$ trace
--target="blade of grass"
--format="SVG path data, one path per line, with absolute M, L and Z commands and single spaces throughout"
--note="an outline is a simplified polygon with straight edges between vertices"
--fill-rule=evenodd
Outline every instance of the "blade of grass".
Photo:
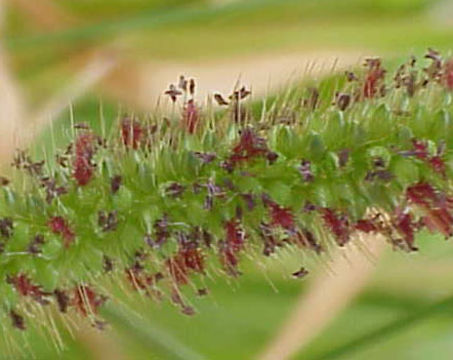
M 63 42 L 71 42 L 91 40 L 97 39 L 109 35 L 116 35 L 123 32 L 142 28 L 157 28 L 163 26 L 179 25 L 185 23 L 227 14 L 237 12 L 244 13 L 255 10 L 255 9 L 278 4 L 279 5 L 299 2 L 301 0 L 251 0 L 247 1 L 234 2 L 216 6 L 192 6 L 160 11 L 152 10 L 118 20 L 104 21 L 98 22 L 94 24 L 86 24 L 64 29 L 50 33 L 45 33 L 28 36 L 6 39 L 6 45 L 9 50 L 15 50 L 32 46 L 41 46 L 47 44 L 53 44 Z
M 132 335 L 134 339 L 145 347 L 154 352 L 158 352 L 162 356 L 166 355 L 165 359 L 186 360 L 203 360 L 205 358 L 184 345 L 163 330 L 156 327 L 149 323 L 144 321 L 141 317 L 131 310 L 123 307 L 121 309 L 111 304 L 107 304 L 102 310 L 102 315 L 110 322 L 115 325 L 117 329 L 121 329 Z
M 330 350 L 323 354 L 311 357 L 302 357 L 306 360 L 333 360 L 347 355 L 349 360 L 352 353 L 374 345 L 379 341 L 381 341 L 395 333 L 405 331 L 411 326 L 415 324 L 445 311 L 453 311 L 453 295 L 445 299 L 416 312 L 395 321 L 389 324 L 357 338 L 338 347 Z

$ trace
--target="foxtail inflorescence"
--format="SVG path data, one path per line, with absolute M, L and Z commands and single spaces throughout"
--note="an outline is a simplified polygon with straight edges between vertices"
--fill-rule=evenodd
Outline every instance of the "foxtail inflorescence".
M 411 252 L 417 250 L 416 233 L 424 229 L 450 237 L 453 233 L 453 195 L 451 189 L 453 170 L 453 128 L 452 120 L 453 60 L 444 60 L 435 50 L 429 50 L 421 66 L 413 57 L 390 77 L 379 59 L 367 59 L 364 70 L 329 79 L 318 85 L 294 89 L 263 107 L 249 102 L 251 93 L 244 87 L 236 89 L 230 96 L 215 94 L 213 99 L 221 108 L 215 111 L 203 109 L 194 99 L 196 82 L 182 77 L 164 93 L 181 111 L 170 118 L 149 118 L 145 120 L 130 116 L 121 117 L 111 138 L 103 138 L 83 124 L 76 124 L 74 140 L 49 163 L 35 161 L 24 151 L 18 151 L 12 164 L 15 169 L 11 179 L 1 178 L 0 227 L 0 290 L 3 306 L 2 325 L 20 330 L 27 328 L 32 307 L 53 307 L 63 314 L 77 312 L 98 327 L 104 326 L 97 311 L 111 296 L 100 284 L 107 276 L 124 285 L 124 289 L 139 292 L 157 300 L 167 295 L 186 315 L 195 312 L 179 291 L 186 285 L 199 284 L 193 288 L 199 296 L 208 293 L 200 280 L 212 270 L 235 277 L 241 274 L 241 259 L 247 251 L 258 251 L 264 256 L 271 256 L 284 247 L 296 247 L 316 257 L 336 246 L 343 247 L 360 234 L 382 235 L 393 248 Z M 309 272 L 303 267 L 292 275 L 302 278 Z

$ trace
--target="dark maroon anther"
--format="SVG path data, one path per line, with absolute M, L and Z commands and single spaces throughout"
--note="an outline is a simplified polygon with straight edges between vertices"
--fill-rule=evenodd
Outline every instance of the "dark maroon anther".
M 250 193 L 244 193 L 246 194 L 241 194 L 241 195 L 245 202 L 248 210 L 252 212 L 255 207 L 255 204 L 254 195 Z
M 412 215 L 408 213 L 405 213 L 399 210 L 398 209 L 395 215 L 394 225 L 403 238 L 407 251 L 416 251 L 419 249 L 414 246 L 415 236 L 415 223 L 413 222 Z
M 129 118 L 130 117 L 126 117 L 121 120 L 120 129 L 121 136 L 123 144 L 127 148 L 131 148 L 135 150 L 139 148 L 139 146 L 143 143 L 145 135 L 144 129 L 142 125 L 138 120 Z
M 172 84 L 170 84 L 169 87 L 169 89 L 164 92 L 164 94 L 169 96 L 174 104 L 175 101 L 176 102 L 178 96 L 182 95 L 182 92 L 176 88 L 176 86 Z
M 183 194 L 185 190 L 185 186 L 182 185 L 178 183 L 175 182 L 168 186 L 165 191 L 166 195 L 174 198 L 178 198 Z
M 450 211 L 452 207 L 452 199 L 439 191 L 436 191 L 430 184 L 421 182 L 410 187 L 406 191 L 406 195 L 409 201 L 421 208 L 424 212 L 422 219 L 423 224 L 431 231 L 435 231 L 436 230 L 448 238 L 452 236 L 453 232 L 453 217 Z
M 9 185 L 10 181 L 10 180 L 5 177 L 1 176 L 0 177 L 0 186 L 5 186 Z
M 120 187 L 122 183 L 122 176 L 120 175 L 116 175 L 112 177 L 111 182 L 111 187 L 110 185 L 111 193 L 113 194 L 117 193 L 120 188 Z
M 366 59 L 366 66 L 368 67 L 368 71 L 366 75 L 363 87 L 363 96 L 366 98 L 373 98 L 381 92 L 382 94 L 382 86 L 383 86 L 382 82 L 384 79 L 386 71 L 382 67 L 381 60 L 377 58 L 370 59 Z
M 353 81 L 357 81 L 358 79 L 358 78 L 354 73 L 350 71 L 346 71 L 346 73 L 345 73 L 347 81 L 351 82 Z
M 155 273 L 153 276 L 155 284 L 156 283 L 164 279 L 164 275 L 160 272 Z
M 75 234 L 69 226 L 64 218 L 60 216 L 54 216 L 53 218 L 52 216 L 48 222 L 48 225 L 50 229 L 53 233 L 58 234 L 62 236 L 64 241 L 64 247 L 68 248 L 71 245 L 75 238 Z
M 226 172 L 231 173 L 234 171 L 234 162 L 230 160 L 226 160 L 222 162 L 221 161 L 220 167 L 226 171 Z
M 82 315 L 87 316 L 91 314 L 95 314 L 98 312 L 98 308 L 104 304 L 107 299 L 105 296 L 99 295 L 88 285 L 78 285 L 73 290 L 72 304 Z
M 299 231 L 295 234 L 295 238 L 296 242 L 302 246 L 310 249 L 314 251 L 318 254 L 320 254 L 323 250 L 322 246 L 318 242 L 316 239 L 315 235 L 310 231 L 306 229 L 301 229 L 301 231 Z
M 189 316 L 192 316 L 196 314 L 195 310 L 192 306 L 184 305 L 181 310 L 182 314 Z
M 422 206 L 430 207 L 430 202 L 435 201 L 438 197 L 434 188 L 428 183 L 421 182 L 409 187 L 406 191 L 406 195 L 408 199 L 415 204 Z
M 381 157 L 375 157 L 372 161 L 374 167 L 377 168 L 385 168 L 386 164 L 384 159 Z
M 351 102 L 351 95 L 344 93 L 337 93 L 336 95 L 335 102 L 336 106 L 342 111 L 344 111 L 347 109 Z
M 41 246 L 45 243 L 44 236 L 41 234 L 36 234 L 33 239 L 29 244 L 27 250 L 30 254 L 35 255 L 39 255 L 42 251 Z
M 9 217 L 5 217 L 0 219 L 0 234 L 2 238 L 8 239 L 12 236 L 13 232 L 13 220 Z
M 240 273 L 237 268 L 239 261 L 238 254 L 242 249 L 244 245 L 245 239 L 245 235 L 241 227 L 240 223 L 238 219 L 233 218 L 225 223 L 224 227 L 226 235 L 225 240 L 219 243 L 220 255 L 220 260 L 228 274 L 235 277 L 241 274 Z
M 154 248 L 158 247 L 153 239 L 151 234 L 148 233 L 144 235 L 144 241 L 149 247 Z
M 427 214 L 422 219 L 423 223 L 431 232 L 435 232 L 436 230 L 442 234 L 447 238 L 453 237 L 453 217 L 449 211 L 445 208 L 432 208 L 427 210 Z
M 195 89 L 196 83 L 195 85 L 195 81 L 192 77 L 192 79 L 190 79 L 189 84 L 189 94 L 193 96 L 195 93 Z
M 392 173 L 387 170 L 378 170 L 374 171 L 370 171 L 366 174 L 365 179 L 365 181 L 372 181 L 376 180 L 376 179 L 384 182 L 388 182 L 392 180 L 394 177 Z
M 7 283 L 11 284 L 20 295 L 26 297 L 30 297 L 42 305 L 46 305 L 49 301 L 45 298 L 50 294 L 42 290 L 41 286 L 35 284 L 23 273 L 21 273 L 16 275 L 7 277 Z
M 208 248 L 210 248 L 212 244 L 213 240 L 212 236 L 208 231 L 204 230 L 202 232 L 202 238 L 204 245 Z
M 412 139 L 413 149 L 408 151 L 399 151 L 398 154 L 405 157 L 414 156 L 424 161 L 432 167 L 434 171 L 438 173 L 444 177 L 446 176 L 446 165 L 442 157 L 444 154 L 444 150 L 445 148 L 442 142 L 438 145 L 437 153 L 434 155 L 430 155 L 427 143 L 420 140 Z
M 89 162 L 82 158 L 76 158 L 75 162 L 74 163 L 74 177 L 79 185 L 82 186 L 88 184 L 91 180 L 93 176 L 94 171 L 94 167 Z
M 216 159 L 217 155 L 214 153 L 208 153 L 194 152 L 195 157 L 196 157 L 201 160 L 204 164 L 206 164 L 210 163 Z
M 440 156 L 436 155 L 434 156 L 433 156 L 429 159 L 429 163 L 435 172 L 436 172 L 440 174 L 444 177 L 446 177 L 446 165 L 444 161 Z
M 229 165 L 232 169 L 238 163 L 244 162 L 260 156 L 267 156 L 269 152 L 266 143 L 265 139 L 257 136 L 251 128 L 245 128 L 241 133 L 240 139 L 238 144 L 233 148 L 233 154 L 229 157 L 228 162 Z
M 188 273 L 188 269 L 184 262 L 184 258 L 177 255 L 173 257 L 166 260 L 166 266 L 171 277 L 175 283 L 175 285 L 184 285 L 189 282 Z
M 348 149 L 343 149 L 338 152 L 339 166 L 341 168 L 345 167 L 349 160 L 350 152 L 350 150 Z
M 270 210 L 271 225 L 275 226 L 279 226 L 285 229 L 290 231 L 294 231 L 295 227 L 294 221 L 294 217 L 291 211 L 291 209 L 282 207 L 272 201 L 268 203 Z
M 200 112 L 193 99 L 190 99 L 185 105 L 183 110 L 182 123 L 183 128 L 190 134 L 194 134 L 199 125 L 200 119 Z
M 306 202 L 303 208 L 304 213 L 305 212 L 309 212 L 307 213 L 312 212 L 318 210 L 318 206 L 317 206 L 314 204 L 310 202 Z
M 297 279 L 301 279 L 306 277 L 309 273 L 309 272 L 305 267 L 301 267 L 299 270 L 293 273 L 292 274 L 293 277 Z
M 320 101 L 320 94 L 318 89 L 313 87 L 309 87 L 311 88 L 308 88 L 308 97 L 303 101 L 303 105 L 309 109 L 311 110 L 315 110 L 318 106 Z
M 65 313 L 66 313 L 68 308 L 70 304 L 70 298 L 66 291 L 58 289 L 55 289 L 53 293 L 55 297 L 58 307 L 60 312 Z
M 431 60 L 431 64 L 426 68 L 424 70 L 427 75 L 429 80 L 434 81 L 438 81 L 441 79 L 442 73 L 443 61 L 441 56 L 439 52 L 431 48 L 430 48 L 425 56 L 425 58 L 429 59 Z
M 165 243 L 170 235 L 170 233 L 168 229 L 168 219 L 167 215 L 165 215 L 160 219 L 156 220 L 155 225 L 154 223 L 155 241 L 155 246 L 158 247 Z
M 86 132 L 78 136 L 75 143 L 75 159 L 73 165 L 73 175 L 77 182 L 79 186 L 83 186 L 88 184 L 91 180 L 93 176 L 95 167 L 92 161 L 94 154 L 96 150 L 96 137 L 91 133 Z
M 365 233 L 371 233 L 379 231 L 377 227 L 371 220 L 361 219 L 354 225 L 355 229 Z
M 230 104 L 224 99 L 222 95 L 217 93 L 218 94 L 214 94 L 214 98 L 218 105 L 222 106 L 226 106 Z
M 42 185 L 45 189 L 46 193 L 46 200 L 49 205 L 55 197 L 56 198 L 68 192 L 68 189 L 64 186 L 57 186 L 56 180 L 53 178 L 44 178 L 40 180 Z
M 245 235 L 243 231 L 240 226 L 240 222 L 236 219 L 233 219 L 225 223 L 226 238 L 225 241 L 226 245 L 235 252 L 237 252 L 242 249 L 245 239 Z
M 22 331 L 26 330 L 26 327 L 25 322 L 23 316 L 19 314 L 15 311 L 14 310 L 10 310 L 9 314 L 12 322 L 12 326 Z
M 322 217 L 326 225 L 334 235 L 336 241 L 339 246 L 344 246 L 350 239 L 350 234 L 349 223 L 348 219 L 344 216 L 339 216 L 332 210 L 328 208 L 322 208 L 321 213 Z
M 44 163 L 45 163 L 43 159 L 42 161 L 36 162 L 32 162 L 25 164 L 24 165 L 24 169 L 26 169 L 32 177 L 33 176 L 38 176 L 42 174 Z
M 102 331 L 106 329 L 108 325 L 108 322 L 103 320 L 96 319 L 92 322 L 92 326 L 96 329 L 100 331 Z
M 270 165 L 272 165 L 278 158 L 279 157 L 277 153 L 269 151 L 266 156 L 267 160 L 268 160 Z
M 246 89 L 245 85 L 244 87 L 243 85 L 238 91 L 234 91 L 229 97 L 230 100 L 233 100 L 237 102 L 238 100 L 242 100 L 249 96 L 251 93 L 251 91 Z
M 298 168 L 299 171 L 302 176 L 303 180 L 306 182 L 310 182 L 314 180 L 314 178 L 313 174 L 311 170 L 311 162 L 306 160 L 302 160 L 301 163 L 301 164 Z
M 104 272 L 108 273 L 114 270 L 114 264 L 113 259 L 106 255 L 104 255 L 103 258 L 103 268 Z
M 12 161 L 11 166 L 17 169 L 22 169 L 24 164 L 28 163 L 32 160 L 30 158 L 25 151 L 17 149 L 15 153 Z
M 197 295 L 201 297 L 206 296 L 209 294 L 209 290 L 206 288 L 201 288 L 197 290 Z
M 268 256 L 269 256 L 274 253 L 276 249 L 280 244 L 280 243 L 274 235 L 273 236 L 272 228 L 269 224 L 262 222 L 259 227 L 260 231 L 260 235 L 264 242 L 263 255 Z
M 413 153 L 416 157 L 420 159 L 425 160 L 427 159 L 429 155 L 428 151 L 428 147 L 426 143 L 422 141 L 416 140 L 418 139 L 414 139 L 412 140 L 413 148 Z

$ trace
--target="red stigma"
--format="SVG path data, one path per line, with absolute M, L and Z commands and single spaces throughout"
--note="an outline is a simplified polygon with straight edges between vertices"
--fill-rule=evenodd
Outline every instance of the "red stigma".
M 132 120 L 128 118 L 124 118 L 121 122 L 120 131 L 121 129 L 121 136 L 123 144 L 128 148 L 137 149 L 141 142 L 144 134 L 144 130 L 141 124 L 136 120 Z
M 199 110 L 195 103 L 193 99 L 190 99 L 184 107 L 183 112 L 183 126 L 186 130 L 187 132 L 191 134 L 195 133 L 196 130 L 199 124 L 200 117 Z
M 166 264 L 169 272 L 176 284 L 181 285 L 187 284 L 189 280 L 189 274 L 192 272 L 200 273 L 204 273 L 204 259 L 200 249 L 190 246 L 181 248 L 177 254 L 171 258 L 167 260 Z
M 378 229 L 374 223 L 372 221 L 368 220 L 360 219 L 354 226 L 355 228 L 360 231 L 365 233 L 369 233 L 376 232 Z
M 68 248 L 74 240 L 75 236 L 74 232 L 72 230 L 69 226 L 64 218 L 60 216 L 54 216 L 48 221 L 48 225 L 50 229 L 53 233 L 58 234 L 62 236 L 64 240 L 64 245 L 67 249 Z
M 72 304 L 82 315 L 87 316 L 91 313 L 96 314 L 98 309 L 106 300 L 106 298 L 97 294 L 91 287 L 84 285 L 80 285 L 74 288 L 73 293 Z
M 385 74 L 385 70 L 381 66 L 381 61 L 378 59 L 368 59 L 367 61 L 368 69 L 368 73 L 366 74 L 365 81 L 363 87 L 363 96 L 366 98 L 373 98 L 377 95 L 380 90 L 381 83 L 384 78 Z
M 24 274 L 20 272 L 20 274 L 8 278 L 8 282 L 13 285 L 20 295 L 26 297 L 31 297 L 41 303 L 47 302 L 42 298 L 47 295 L 49 295 L 42 290 L 41 286 L 33 284 L 31 280 Z
M 328 227 L 334 235 L 339 246 L 344 246 L 349 240 L 350 233 L 349 228 L 349 223 L 347 218 L 337 216 L 334 211 L 328 208 L 324 208 L 320 211 L 322 211 L 322 217 L 324 221 Z
M 266 156 L 269 152 L 265 140 L 261 138 L 254 133 L 252 129 L 247 128 L 242 131 L 241 136 L 239 142 L 233 149 L 233 155 L 231 155 L 229 160 L 234 164 L 240 162 L 249 160 L 252 158 L 260 156 Z
M 292 214 L 290 209 L 282 207 L 275 203 L 271 202 L 269 203 L 270 209 L 271 224 L 275 226 L 279 226 L 287 230 L 294 230 L 294 226 L 295 227 L 293 214 Z
M 245 239 L 245 235 L 240 226 L 240 221 L 234 218 L 226 222 L 224 226 L 226 234 L 226 237 L 221 249 L 221 261 L 224 266 L 229 274 L 233 276 L 239 275 L 237 268 L 239 262 L 238 255 L 239 252 L 243 247 Z
M 95 145 L 95 136 L 90 133 L 84 133 L 78 137 L 75 143 L 75 158 L 73 166 L 74 168 L 73 175 L 76 180 L 79 186 L 83 186 L 89 183 L 93 176 L 94 171 L 94 167 L 92 163 L 92 159 L 96 150 Z

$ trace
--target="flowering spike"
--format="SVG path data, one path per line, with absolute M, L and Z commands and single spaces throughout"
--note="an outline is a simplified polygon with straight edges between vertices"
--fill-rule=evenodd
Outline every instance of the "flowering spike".
M 416 251 L 417 233 L 423 229 L 448 237 L 453 237 L 453 200 L 451 184 L 453 157 L 452 122 L 439 120 L 438 111 L 448 119 L 453 113 L 453 106 L 449 100 L 452 83 L 451 60 L 445 62 L 438 52 L 431 49 L 424 60 L 428 65 L 423 70 L 413 58 L 388 78 L 380 60 L 370 59 L 364 72 L 348 73 L 346 87 L 327 90 L 316 85 L 305 94 L 293 89 L 284 102 L 277 101 L 270 111 L 263 111 L 259 120 L 244 100 L 250 96 L 250 90 L 239 86 L 228 98 L 216 95 L 215 100 L 229 109 L 221 110 L 204 125 L 199 106 L 194 102 L 195 82 L 184 76 L 166 92 L 173 102 L 182 97 L 180 120 L 156 119 L 156 125 L 147 125 L 133 117 L 123 117 L 110 138 L 103 140 L 84 124 L 78 124 L 75 138 L 57 154 L 55 162 L 35 161 L 27 151 L 17 151 L 13 160 L 14 173 L 10 182 L 0 176 L 0 188 L 4 199 L 0 211 L 0 260 L 4 277 L 0 284 L 4 314 L 17 329 L 24 330 L 33 307 L 20 311 L 27 302 L 56 307 L 66 317 L 75 311 L 89 319 L 96 328 L 103 328 L 106 324 L 95 315 L 107 298 L 98 292 L 107 277 L 112 284 L 127 284 L 126 291 L 138 292 L 150 299 L 162 300 L 167 294 L 185 315 L 193 315 L 195 310 L 184 299 L 190 288 L 200 297 L 208 292 L 198 284 L 212 272 L 207 269 L 219 265 L 227 275 L 239 276 L 241 259 L 258 247 L 264 256 L 271 256 L 284 247 L 293 247 L 311 257 L 339 246 L 347 246 L 365 233 L 383 237 L 397 250 Z M 304 278 L 309 270 L 302 266 L 292 277 Z M 431 95 L 435 102 L 426 101 L 427 90 Z M 405 101 L 392 101 L 403 96 Z

